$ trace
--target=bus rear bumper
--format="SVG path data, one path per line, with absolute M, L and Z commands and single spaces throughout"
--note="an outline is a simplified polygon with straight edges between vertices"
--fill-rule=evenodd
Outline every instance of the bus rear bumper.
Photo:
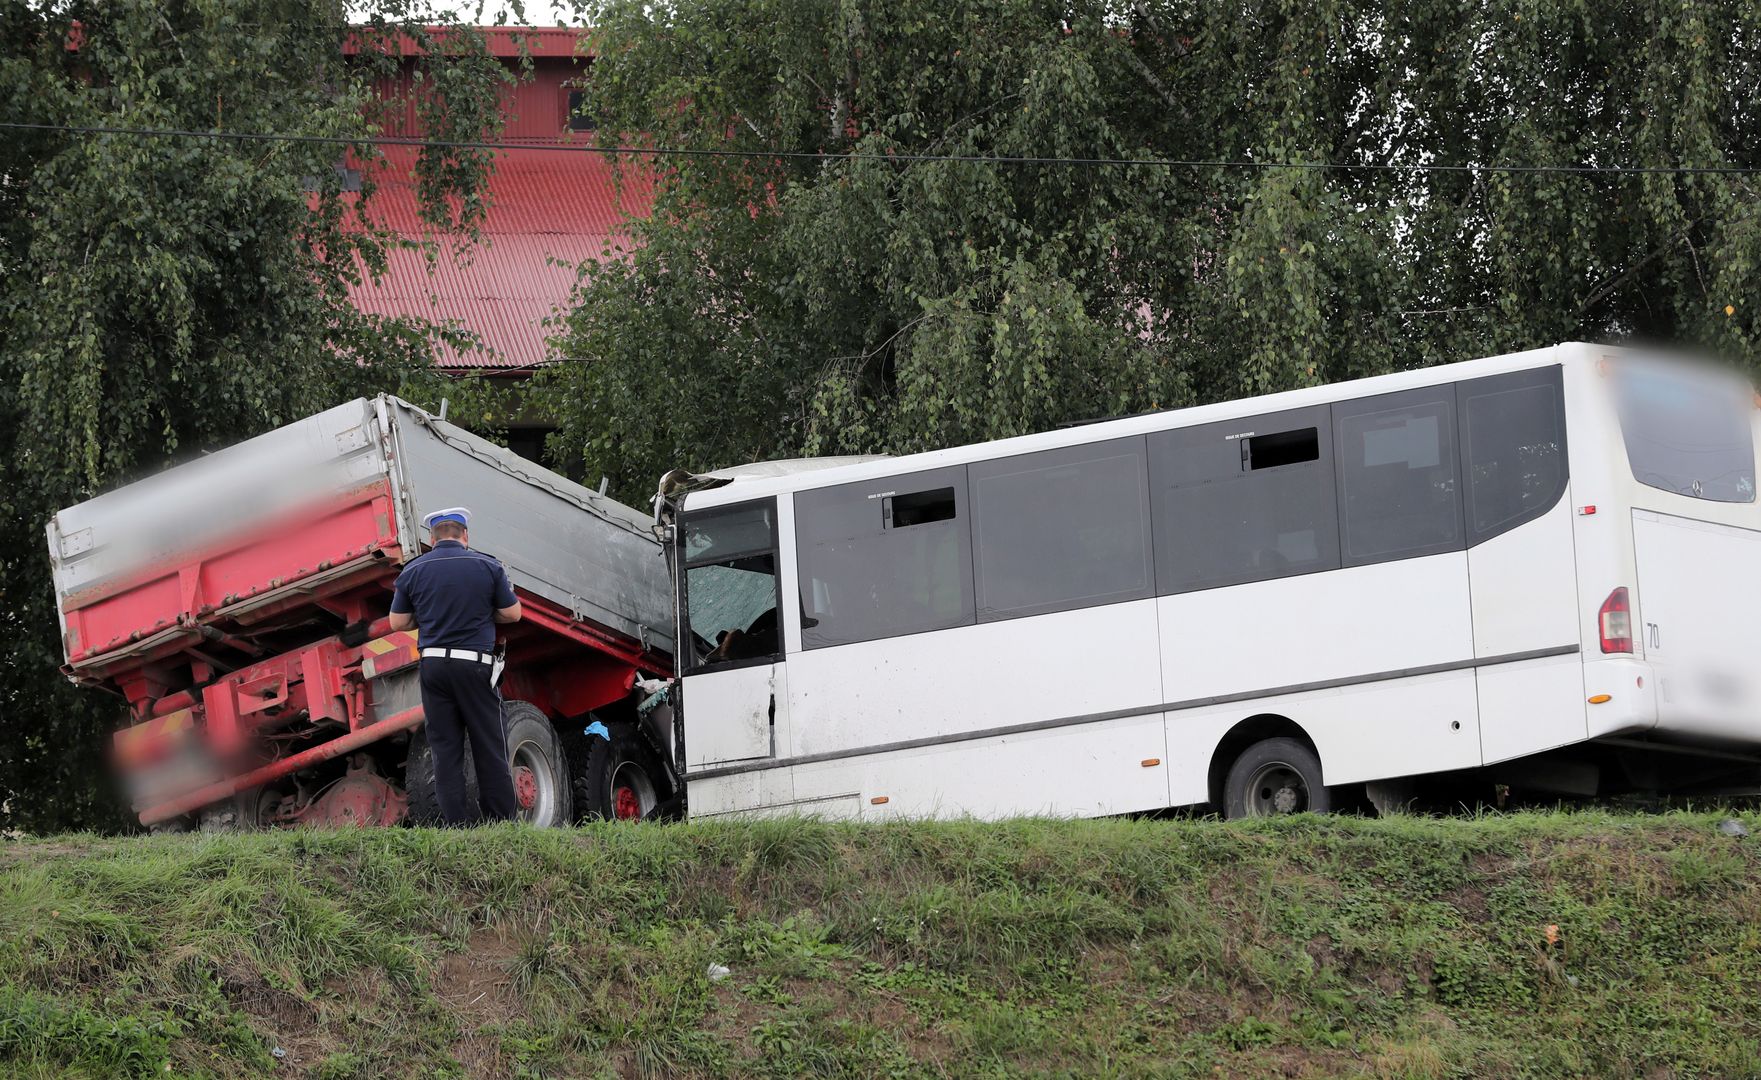
M 1595 739 L 1615 735 L 1652 731 L 1658 724 L 1657 680 L 1650 664 L 1644 661 L 1628 658 L 1607 658 L 1587 662 L 1584 666 L 1588 738 Z

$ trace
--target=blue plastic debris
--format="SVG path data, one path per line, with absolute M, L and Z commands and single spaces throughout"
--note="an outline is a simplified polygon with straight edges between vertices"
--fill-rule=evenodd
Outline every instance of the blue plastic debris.
M 607 740 L 609 743 L 610 738 L 609 731 L 603 722 L 595 721 L 583 728 L 583 734 L 587 736 L 592 736 L 596 735 Z

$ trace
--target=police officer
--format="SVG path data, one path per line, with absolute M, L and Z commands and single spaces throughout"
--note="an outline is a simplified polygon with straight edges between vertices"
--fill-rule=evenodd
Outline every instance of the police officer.
M 432 549 L 408 564 L 396 580 L 390 618 L 392 630 L 419 628 L 421 693 L 428 740 L 433 753 L 436 793 L 443 817 L 451 825 L 471 822 L 478 811 L 489 820 L 515 819 L 518 807 L 508 765 L 500 696 L 493 677 L 496 624 L 515 624 L 523 613 L 500 561 L 468 548 L 469 509 L 456 507 L 429 513 L 423 520 L 433 542 Z M 463 750 L 468 737 L 478 783 L 478 807 L 467 806 Z

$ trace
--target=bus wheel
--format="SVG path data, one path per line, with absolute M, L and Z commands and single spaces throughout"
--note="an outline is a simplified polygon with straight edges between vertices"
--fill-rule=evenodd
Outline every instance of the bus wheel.
M 1327 813 L 1333 808 L 1330 793 L 1323 784 L 1320 760 L 1309 747 L 1293 738 L 1275 738 L 1262 741 L 1247 748 L 1232 765 L 1225 783 L 1224 814 L 1227 819 L 1279 816 L 1304 812 Z
M 576 810 L 583 819 L 636 820 L 647 818 L 668 795 L 664 774 L 651 751 L 633 725 L 626 723 L 608 723 L 609 738 L 592 735 L 583 736 L 571 746 Z

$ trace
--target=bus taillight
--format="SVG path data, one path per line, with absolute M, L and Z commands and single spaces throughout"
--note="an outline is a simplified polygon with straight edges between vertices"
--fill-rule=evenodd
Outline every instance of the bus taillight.
M 1605 653 L 1634 653 L 1631 629 L 1631 619 L 1628 589 L 1624 586 L 1613 589 L 1599 609 L 1599 627 L 1601 651 Z

